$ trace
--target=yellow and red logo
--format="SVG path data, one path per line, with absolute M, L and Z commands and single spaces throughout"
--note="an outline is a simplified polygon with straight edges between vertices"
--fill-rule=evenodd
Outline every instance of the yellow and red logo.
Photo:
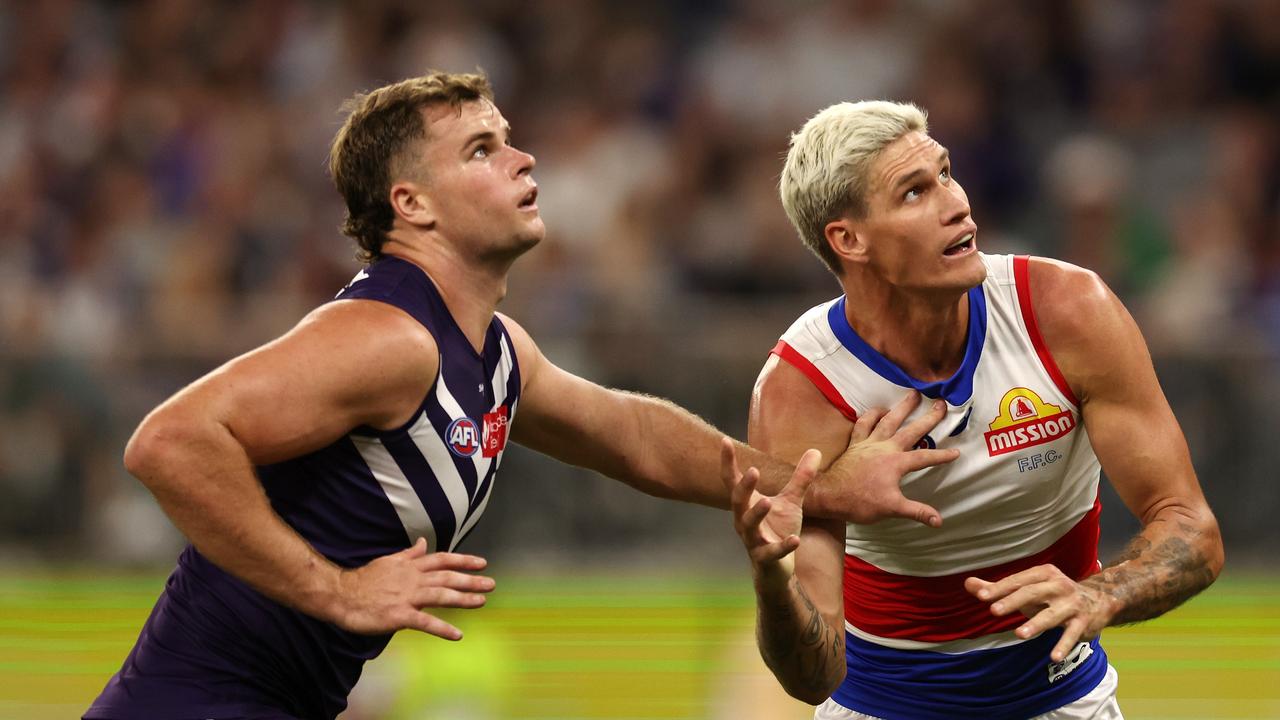
M 1023 386 L 1008 390 L 999 403 L 1000 413 L 989 425 L 990 431 L 985 434 L 989 455 L 993 457 L 1052 441 L 1071 432 L 1076 427 L 1076 420 L 1070 410 L 1065 410 L 1059 406 L 1046 403 L 1033 391 Z

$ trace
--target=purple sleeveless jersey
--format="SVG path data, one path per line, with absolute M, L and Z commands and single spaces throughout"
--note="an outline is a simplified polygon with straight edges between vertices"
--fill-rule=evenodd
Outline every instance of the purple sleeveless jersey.
M 440 351 L 440 372 L 415 415 L 402 427 L 385 432 L 364 426 L 324 448 L 296 459 L 256 469 L 275 511 L 321 553 L 343 567 L 357 567 L 383 555 L 403 550 L 419 537 L 426 537 L 431 550 L 454 549 L 474 528 L 489 499 L 519 397 L 520 377 L 509 335 L 496 317 L 489 325 L 482 354 L 477 354 L 453 319 L 427 274 L 411 263 L 387 255 L 359 273 L 335 300 L 363 299 L 393 304 L 421 322 L 434 336 Z M 352 634 L 274 602 L 223 571 L 190 546 L 185 549 L 130 654 L 84 717 L 93 720 L 196 720 L 238 718 L 332 718 L 342 711 L 365 662 L 379 654 L 391 637 Z

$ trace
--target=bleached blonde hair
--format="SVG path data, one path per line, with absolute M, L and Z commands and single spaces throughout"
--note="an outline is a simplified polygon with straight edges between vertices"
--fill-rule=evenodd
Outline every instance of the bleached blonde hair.
M 867 197 L 870 167 L 883 149 L 901 136 L 914 131 L 927 132 L 927 114 L 915 104 L 883 101 L 840 102 L 822 110 L 806 122 L 800 130 L 792 135 L 779 186 L 782 203 L 789 218 L 803 241 L 838 277 L 841 273 L 839 259 L 825 238 L 825 226 L 845 214 L 863 218 L 867 211 Z

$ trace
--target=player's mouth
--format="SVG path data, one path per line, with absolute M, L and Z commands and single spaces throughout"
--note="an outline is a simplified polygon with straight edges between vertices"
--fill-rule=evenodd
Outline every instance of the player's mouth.
M 536 184 L 521 200 L 518 205 L 519 210 L 528 210 L 535 211 L 538 209 L 536 203 L 537 196 L 538 192 Z
M 958 257 L 970 254 L 976 251 L 976 228 L 972 228 L 967 230 L 957 237 L 944 249 L 943 254 L 948 257 Z

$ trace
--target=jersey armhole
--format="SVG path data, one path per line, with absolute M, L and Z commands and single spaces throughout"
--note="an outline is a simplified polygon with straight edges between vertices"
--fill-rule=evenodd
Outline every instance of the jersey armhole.
M 783 340 L 779 340 L 770 353 L 777 356 L 782 360 L 793 366 L 808 378 L 829 402 L 849 420 L 853 422 L 857 422 L 857 412 L 852 408 L 835 387 L 811 362 Z
M 1013 269 L 1018 302 L 1020 310 L 1027 332 L 1042 365 L 1056 386 L 1070 402 L 1079 408 L 1080 403 L 1056 363 L 1039 330 L 1031 298 L 1029 275 L 1029 256 L 1019 255 L 1013 258 Z

